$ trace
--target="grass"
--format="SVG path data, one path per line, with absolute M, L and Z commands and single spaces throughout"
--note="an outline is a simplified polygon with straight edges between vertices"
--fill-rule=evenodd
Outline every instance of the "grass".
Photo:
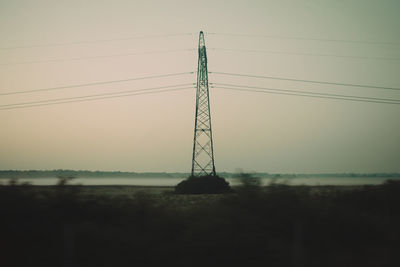
M 218 266 L 234 265 L 240 266 L 396 266 L 400 263 L 398 252 L 400 213 L 400 184 L 394 181 L 378 186 L 344 187 L 320 187 L 292 186 L 273 183 L 266 187 L 261 187 L 253 180 L 233 189 L 234 193 L 220 194 L 177 195 L 172 188 L 164 187 L 104 186 L 72 186 L 61 183 L 52 187 L 42 187 L 14 184 L 0 187 L 0 240 L 1 266 Z

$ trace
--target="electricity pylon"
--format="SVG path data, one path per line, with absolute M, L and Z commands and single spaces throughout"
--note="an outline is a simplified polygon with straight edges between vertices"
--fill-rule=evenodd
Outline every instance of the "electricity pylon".
M 192 168 L 191 175 L 193 176 L 216 175 L 214 160 L 213 145 L 211 122 L 208 81 L 207 60 L 205 41 L 203 32 L 201 31 L 199 35 L 198 54 L 197 86 L 196 97 L 195 125 L 194 130 L 193 156 L 192 161 Z

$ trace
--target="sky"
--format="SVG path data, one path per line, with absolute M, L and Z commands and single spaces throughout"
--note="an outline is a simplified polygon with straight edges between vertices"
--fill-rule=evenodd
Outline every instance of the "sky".
M 400 1 L 394 0 L 284 0 L 210 1 L 56 0 L 0 0 L 0 169 L 52 169 L 190 172 L 192 155 L 195 105 L 195 92 L 198 34 L 204 30 L 208 58 L 209 82 L 330 94 L 353 95 L 373 98 L 400 99 L 400 90 L 346 86 L 222 75 L 212 72 L 219 72 L 396 88 L 400 88 L 400 16 Z M 239 169 L 252 172 L 290 173 L 375 172 L 400 172 L 400 105 L 329 99 L 222 89 L 214 85 L 210 87 L 210 96 L 216 170 L 233 172 Z M 182 85 L 180 90 L 32 107 L 6 106 L 13 104 L 79 97 L 168 86 Z M 71 85 L 96 83 L 178 73 L 185 73 L 179 75 L 77 87 Z M 15 94 L 15 92 L 58 87 L 58 89 Z

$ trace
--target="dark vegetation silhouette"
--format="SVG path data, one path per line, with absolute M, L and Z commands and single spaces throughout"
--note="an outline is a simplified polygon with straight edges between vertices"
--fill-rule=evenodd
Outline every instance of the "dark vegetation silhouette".
M 213 202 L 193 202 L 201 195 L 160 195 L 158 199 L 154 195 L 139 193 L 131 196 L 87 195 L 81 186 L 69 185 L 64 179 L 55 187 L 41 187 L 15 182 L 0 186 L 0 252 L 1 266 L 97 266 L 270 266 L 305 266 L 309 267 L 352 266 L 400 266 L 398 247 L 400 236 L 400 181 L 387 181 L 384 185 L 357 187 L 350 189 L 341 189 L 337 187 L 319 187 L 293 186 L 272 182 L 266 187 L 261 187 L 256 177 L 244 175 L 242 186 L 236 188 L 234 193 L 217 195 Z M 178 197 L 178 202 L 168 201 Z
M 69 176 L 76 177 L 92 178 L 108 177 L 106 178 L 115 177 L 124 177 L 128 178 L 137 177 L 163 177 L 167 178 L 174 177 L 183 178 L 188 177 L 189 173 L 177 173 L 155 172 L 146 172 L 142 173 L 132 172 L 110 171 L 99 171 L 77 170 L 66 170 L 60 169 L 58 170 L 0 170 L 0 178 L 4 179 L 17 178 L 31 178 L 56 177 L 61 176 L 65 177 Z M 325 177 L 343 178 L 354 177 L 360 177 L 383 178 L 390 179 L 399 177 L 400 173 L 325 173 L 303 174 L 299 173 L 295 174 L 291 174 L 285 173 L 281 174 L 261 173 L 257 173 L 257 176 L 264 178 L 307 178 L 314 177 L 318 178 Z M 238 175 L 236 173 L 224 172 L 218 172 L 222 177 L 231 178 Z
M 231 189 L 228 182 L 224 178 L 217 176 L 209 175 L 204 176 L 195 177 L 197 176 L 191 176 L 185 180 L 181 181 L 175 188 L 175 192 L 179 194 L 217 194 L 230 192 Z

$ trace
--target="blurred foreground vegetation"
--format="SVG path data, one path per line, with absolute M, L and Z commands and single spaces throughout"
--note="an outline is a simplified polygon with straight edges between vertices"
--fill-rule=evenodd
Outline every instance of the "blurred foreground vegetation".
M 175 195 L 172 190 L 150 194 L 145 191 L 122 195 L 112 194 L 88 194 L 84 187 L 68 185 L 67 179 L 61 179 L 57 187 L 41 187 L 12 183 L 0 186 L 0 252 L 1 266 L 171 266 L 342 266 L 400 266 L 399 246 L 400 234 L 400 182 L 389 180 L 381 186 L 356 187 L 349 189 L 342 187 L 318 187 L 296 186 L 272 183 L 266 187 L 261 187 L 258 179 L 249 175 L 242 175 L 242 186 L 233 189 L 233 193 L 218 195 Z

